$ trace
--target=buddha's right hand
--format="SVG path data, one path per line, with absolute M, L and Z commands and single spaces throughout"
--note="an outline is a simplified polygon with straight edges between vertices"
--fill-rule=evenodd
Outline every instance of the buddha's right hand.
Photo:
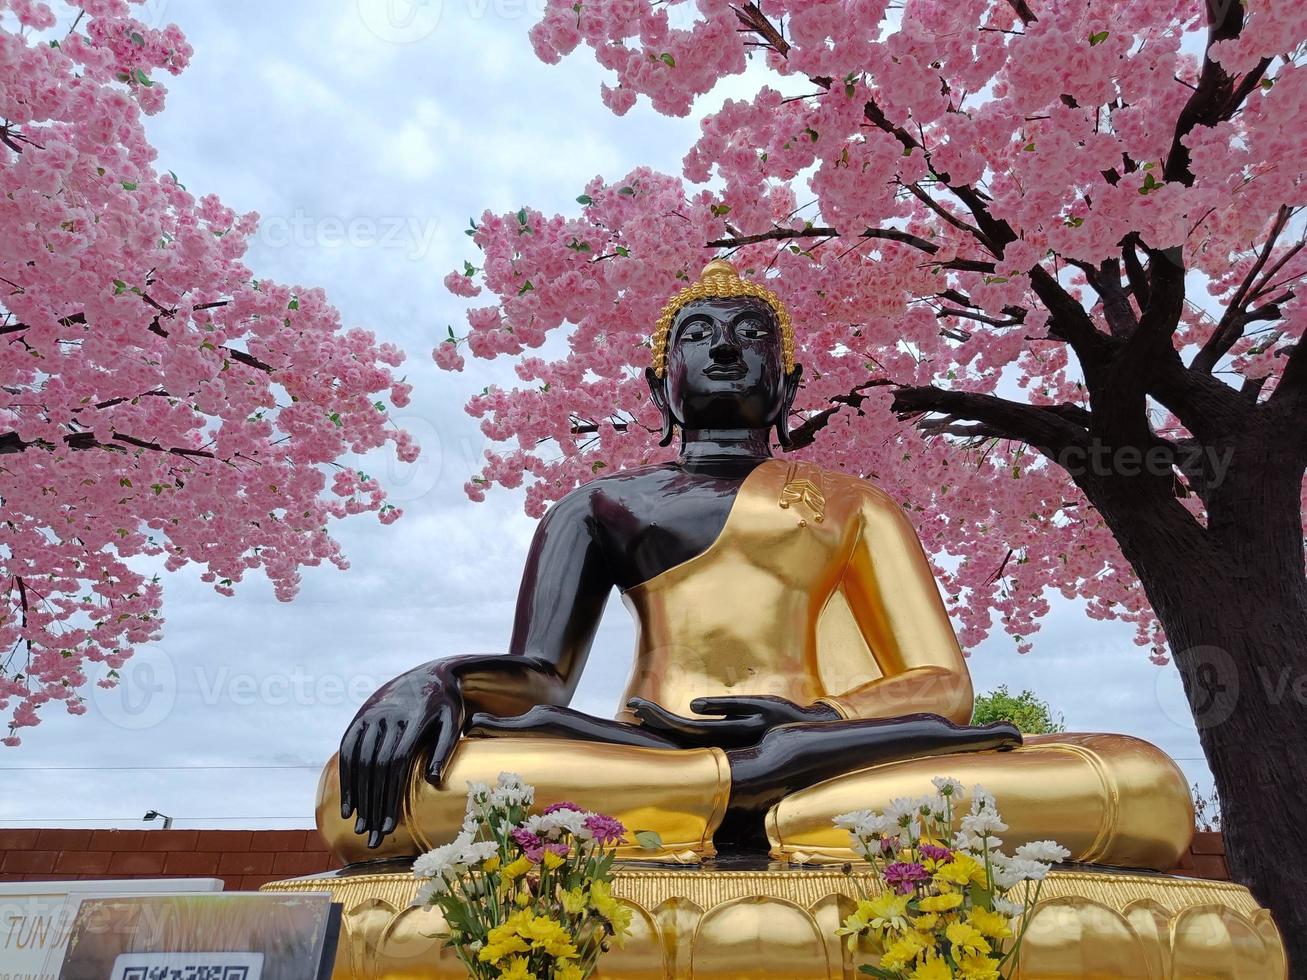
M 368 848 L 375 848 L 396 828 L 402 797 L 419 754 L 427 745 L 431 747 L 425 778 L 438 786 L 444 768 L 463 731 L 466 712 L 458 678 L 452 670 L 451 659 L 426 664 L 383 685 L 364 703 L 347 729 L 340 745 L 339 762 L 342 819 L 356 812 L 355 833 L 368 836 Z

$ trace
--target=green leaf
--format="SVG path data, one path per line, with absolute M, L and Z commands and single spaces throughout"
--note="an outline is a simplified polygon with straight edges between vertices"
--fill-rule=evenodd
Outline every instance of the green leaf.
M 534 287 L 530 280 L 526 280 L 522 287 L 518 291 L 517 295 L 520 296 L 524 295 L 527 291 L 532 291 Z
M 1110 31 L 1104 30 L 1091 34 L 1089 37 L 1090 46 L 1096 46 L 1106 41 L 1110 36 Z
M 128 477 L 120 478 L 120 486 L 129 488 L 133 487 L 132 481 Z
M 132 77 L 140 84 L 145 87 L 152 87 L 154 83 L 146 75 L 139 67 L 134 70 Z
M 114 295 L 119 295 L 123 293 L 127 290 L 127 286 L 125 282 L 121 280 L 116 279 L 112 281 L 114 288 Z
M 674 57 L 669 53 L 663 53 L 659 58 L 662 62 L 670 67 L 675 68 L 676 64 Z
M 619 189 L 618 193 L 627 196 L 634 196 L 636 192 L 634 188 L 630 186 L 625 186 Z
M 49 43 L 49 47 L 56 49 L 60 49 L 60 43 L 56 40 L 51 40 Z
M 299 301 L 297 297 L 293 297 L 288 304 L 288 308 L 291 310 L 299 310 L 300 306 Z
M 615 249 L 616 254 L 622 257 L 629 257 L 631 253 L 629 249 L 623 246 L 616 246 Z
M 587 206 L 593 203 L 592 199 L 589 195 L 581 194 L 576 199 L 577 203 Z
M 478 229 L 478 227 L 473 219 L 469 218 L 469 227 L 464 233 L 470 237 L 475 235 Z
M 731 212 L 731 206 L 724 204 L 717 204 L 710 207 L 711 213 L 716 216 L 723 216 Z
M 130 36 L 131 41 L 138 46 L 143 47 L 145 44 L 145 38 L 138 32 L 132 32 Z
M 601 470 L 606 468 L 607 464 L 602 461 L 595 461 L 591 466 L 592 474 L 597 474 Z
M 464 277 L 470 278 L 477 272 L 477 268 L 475 267 L 469 262 L 465 260 L 464 267 Z
M 648 850 L 654 850 L 663 848 L 663 842 L 660 835 L 654 831 L 635 831 L 633 835 L 641 848 Z
M 523 207 L 517 212 L 516 216 L 519 224 L 525 226 L 528 222 L 528 216 L 525 208 Z
M 373 407 L 377 410 L 381 412 L 385 412 L 386 408 L 385 403 L 379 400 L 375 402 Z
M 333 412 L 328 417 L 331 422 L 338 427 L 342 427 L 343 423 L 339 412 Z

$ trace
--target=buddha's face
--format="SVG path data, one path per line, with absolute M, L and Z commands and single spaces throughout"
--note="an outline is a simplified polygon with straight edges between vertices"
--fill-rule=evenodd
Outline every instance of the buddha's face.
M 687 428 L 765 428 L 774 424 L 785 407 L 786 393 L 780 328 L 773 311 L 765 302 L 749 297 L 697 300 L 680 310 L 670 328 L 664 389 L 672 415 Z

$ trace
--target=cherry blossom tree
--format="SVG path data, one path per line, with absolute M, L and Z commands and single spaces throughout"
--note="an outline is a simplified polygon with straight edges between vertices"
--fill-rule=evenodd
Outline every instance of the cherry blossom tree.
M 235 214 L 210 195 L 198 199 L 174 174 L 157 172 L 141 119 L 163 109 L 166 89 L 159 76 L 181 72 L 192 51 L 176 26 L 158 30 L 134 18 L 126 0 L 90 0 L 59 12 L 35 0 L 0 0 L 0 708 L 10 713 L 8 745 L 18 745 L 18 729 L 38 723 L 40 705 L 56 701 L 80 715 L 88 683 L 110 686 L 134 647 L 159 636 L 161 589 L 156 571 L 200 563 L 204 580 L 225 595 L 251 570 L 262 569 L 283 601 L 296 593 L 301 565 L 347 564 L 327 528 L 330 519 L 372 510 L 386 523 L 399 516 L 375 481 L 348 464 L 347 457 L 391 443 L 403 459 L 417 455 L 409 436 L 389 423 L 385 403 L 406 404 L 409 387 L 389 370 L 402 361 L 400 350 L 359 329 L 345 330 L 321 291 L 258 280 L 241 261 L 258 216 Z
M 1177 660 L 1225 809 L 1231 868 L 1273 908 L 1298 961 L 1307 963 L 1307 910 L 1297 898 L 1307 861 L 1294 845 L 1307 805 L 1307 712 L 1300 696 L 1307 608 L 1302 516 L 1307 444 L 1307 297 L 1303 296 L 1307 5 L 1264 0 L 701 0 L 696 4 L 551 0 L 531 39 L 547 63 L 586 45 L 612 76 L 601 97 L 619 115 L 645 96 L 661 114 L 684 115 L 724 78 L 747 95 L 708 114 L 678 176 L 645 169 L 588 182 L 573 215 L 485 214 L 468 230 L 482 256 L 445 280 L 459 296 L 490 295 L 434 351 L 442 367 L 460 369 L 463 355 L 513 360 L 521 386 L 490 389 L 467 405 L 490 438 L 502 442 L 468 492 L 524 484 L 531 514 L 600 470 L 666 458 L 642 376 L 659 306 L 712 256 L 731 256 L 747 275 L 769 279 L 792 307 L 805 374 L 795 441 L 810 459 L 876 480 L 914 514 L 966 647 L 999 626 L 1027 651 L 1051 589 L 1084 601 L 1092 617 L 1130 620 L 1155 661 Z

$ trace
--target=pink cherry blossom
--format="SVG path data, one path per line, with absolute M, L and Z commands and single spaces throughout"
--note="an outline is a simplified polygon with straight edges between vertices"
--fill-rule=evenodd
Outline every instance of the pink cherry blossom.
M 1203 72 L 1208 9 L 1200 0 L 1091 0 L 1075 3 L 993 0 L 772 0 L 756 5 L 700 0 L 692 6 L 637 0 L 595 4 L 550 0 L 530 40 L 547 63 L 587 47 L 607 73 L 600 99 L 619 115 L 644 98 L 659 112 L 682 116 L 725 78 L 735 96 L 705 116 L 679 177 L 643 168 L 589 180 L 574 214 L 484 213 L 472 238 L 481 254 L 445 281 L 456 295 L 491 294 L 468 312 L 468 333 L 447 338 L 435 349 L 439 366 L 461 371 L 464 354 L 513 362 L 520 385 L 489 389 L 466 408 L 501 446 L 466 490 L 479 501 L 492 485 L 525 486 L 531 515 L 599 472 L 668 458 L 641 372 L 649 363 L 648 336 L 662 303 L 714 257 L 728 253 L 748 277 L 768 279 L 792 310 L 805 377 L 794 424 L 822 417 L 824 425 L 800 455 L 876 481 L 907 508 L 934 563 L 963 645 L 971 649 L 998 627 L 1027 652 L 1052 590 L 1084 602 L 1091 617 L 1129 620 L 1154 661 L 1166 661 L 1165 635 L 1115 535 L 1079 485 L 1037 450 L 941 412 L 924 428 L 903 412 L 898 392 L 930 386 L 963 394 L 994 394 L 1068 412 L 1090 407 L 1082 368 L 1045 301 L 1054 291 L 1079 307 L 1097 334 L 1110 338 L 1143 309 L 1121 262 L 1124 241 L 1141 265 L 1175 247 L 1211 296 L 1184 308 L 1173 342 L 1187 360 L 1212 339 L 1223 310 L 1234 304 L 1261 311 L 1271 325 L 1238 339 L 1220 356 L 1220 371 L 1270 397 L 1307 322 L 1307 291 L 1287 287 L 1307 271 L 1296 209 L 1307 203 L 1303 114 L 1307 107 L 1307 75 L 1294 54 L 1307 36 L 1307 5 L 1248 0 L 1242 32 L 1212 47 L 1240 100 L 1172 139 Z M 1252 302 L 1239 291 L 1253 267 L 1276 270 Z M 1157 433 L 1185 439 L 1183 423 L 1163 410 L 1155 421 Z M 1204 521 L 1201 497 L 1189 491 L 1179 502 Z M 547 338 L 565 334 L 562 354 L 540 356 Z M 1295 217 L 1273 236 L 1281 207 Z M 1099 289 L 1122 299 L 1111 311 Z
M 403 405 L 410 387 L 390 372 L 404 356 L 363 329 L 346 329 L 320 289 L 261 280 L 242 261 L 257 215 L 237 215 L 212 196 L 196 196 L 175 174 L 157 172 L 141 118 L 164 109 L 165 78 L 185 69 L 192 50 L 176 26 L 156 29 L 135 18 L 124 0 L 49 5 L 28 0 L 0 0 L 0 300 L 0 656 L 0 709 L 9 714 L 9 746 L 51 701 L 81 714 L 83 689 L 92 682 L 109 687 L 134 648 L 160 636 L 162 584 L 147 568 L 201 565 L 202 579 L 226 596 L 251 572 L 263 571 L 283 601 L 295 595 L 302 566 L 347 563 L 327 529 L 331 518 L 372 511 L 385 523 L 399 516 L 375 481 L 346 468 L 345 457 L 391 443 L 408 459 L 417 446 L 388 420 L 383 394 Z

